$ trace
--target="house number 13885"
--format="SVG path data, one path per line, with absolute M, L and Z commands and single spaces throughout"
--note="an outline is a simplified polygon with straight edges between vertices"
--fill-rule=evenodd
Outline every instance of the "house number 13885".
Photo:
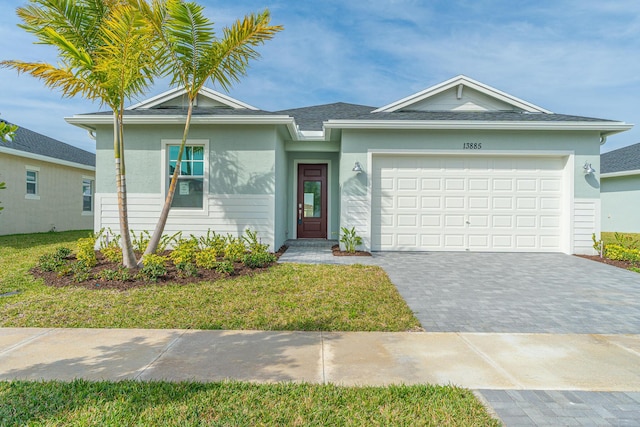
M 463 143 L 463 149 L 468 150 L 482 149 L 482 143 Z

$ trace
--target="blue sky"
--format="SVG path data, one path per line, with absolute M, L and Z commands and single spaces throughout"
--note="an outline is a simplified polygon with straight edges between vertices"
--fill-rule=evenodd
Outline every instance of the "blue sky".
M 229 92 L 230 96 L 265 110 L 278 110 L 341 101 L 376 106 L 382 106 L 457 75 L 463 74 L 554 112 L 618 120 L 638 124 L 637 128 L 609 138 L 602 152 L 640 142 L 640 109 L 637 105 L 640 92 L 640 3 L 636 0 L 547 0 L 531 1 L 497 0 L 493 1 L 347 0 L 298 1 L 236 0 L 231 1 L 201 0 L 218 31 L 246 13 L 270 8 L 273 23 L 284 25 L 286 29 L 260 49 L 262 57 L 253 63 L 246 77 Z M 86 132 L 66 123 L 64 117 L 98 110 L 100 106 L 79 98 L 62 99 L 58 91 L 48 89 L 40 81 L 12 70 L 0 69 L 0 117 L 28 128 L 90 151 L 95 150 Z M 0 58 L 55 62 L 55 53 L 45 46 L 33 45 L 33 37 L 17 27 L 15 8 L 25 2 L 6 2 L 0 3 Z M 144 98 L 169 90 L 165 82 L 158 82 Z

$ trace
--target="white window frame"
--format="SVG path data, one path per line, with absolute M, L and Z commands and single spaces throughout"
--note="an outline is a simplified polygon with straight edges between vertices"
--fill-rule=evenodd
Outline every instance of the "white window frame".
M 39 180 L 40 168 L 35 166 L 25 165 L 25 199 L 36 200 L 40 200 L 40 191 Z M 27 193 L 27 186 L 30 184 L 35 184 L 35 193 Z M 29 172 L 33 172 L 35 176 L 35 180 L 32 182 L 29 181 L 28 174 Z
M 185 146 L 202 146 L 204 150 L 203 202 L 203 208 L 173 207 L 170 210 L 179 212 L 182 217 L 183 215 L 190 216 L 190 215 L 197 216 L 208 215 L 209 209 L 209 157 L 209 139 L 188 139 Z M 160 191 L 164 198 L 166 198 L 170 182 L 170 178 L 168 175 L 169 167 L 169 146 L 178 145 L 182 144 L 180 139 L 163 139 L 161 142 L 161 187 Z
M 95 178 L 87 176 L 83 176 L 82 179 L 82 215 L 93 215 L 94 209 L 94 198 L 95 200 L 94 194 Z M 90 193 L 89 197 L 91 198 L 91 209 L 87 211 L 84 208 L 84 196 L 85 198 L 84 190 L 86 181 L 88 181 L 90 185 Z

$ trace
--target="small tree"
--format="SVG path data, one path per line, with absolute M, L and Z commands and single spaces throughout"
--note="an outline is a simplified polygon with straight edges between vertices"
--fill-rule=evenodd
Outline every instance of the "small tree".
M 166 74 L 172 76 L 172 83 L 184 87 L 188 100 L 188 107 L 184 130 L 175 168 L 160 216 L 147 248 L 145 254 L 155 253 L 163 233 L 174 196 L 181 167 L 182 156 L 189 132 L 194 103 L 199 92 L 208 80 L 220 84 L 225 90 L 245 75 L 250 60 L 260 57 L 255 48 L 274 37 L 284 27 L 270 25 L 270 15 L 268 9 L 258 14 L 251 14 L 236 22 L 229 28 L 223 28 L 223 37 L 217 38 L 213 30 L 213 23 L 205 16 L 203 7 L 195 3 L 178 0 L 154 0 L 150 6 L 145 0 L 129 0 L 137 6 L 144 16 L 162 48 L 162 62 Z
M 115 170 L 124 266 L 131 268 L 137 267 L 128 226 L 125 156 L 123 130 L 123 113 L 125 100 L 144 92 L 156 72 L 157 52 L 152 35 L 136 8 L 126 4 L 123 0 L 99 0 L 83 1 L 61 0 L 30 0 L 29 5 L 16 10 L 23 23 L 20 27 L 36 36 L 41 44 L 52 46 L 57 49 L 59 62 L 56 66 L 46 63 L 11 60 L 0 62 L 0 66 L 11 68 L 30 74 L 44 81 L 46 86 L 60 89 L 65 97 L 80 95 L 91 100 L 98 100 L 109 107 L 113 112 Z

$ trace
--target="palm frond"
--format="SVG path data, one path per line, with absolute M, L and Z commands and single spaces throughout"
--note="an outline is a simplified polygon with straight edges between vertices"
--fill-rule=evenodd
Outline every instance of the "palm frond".
M 213 29 L 213 24 L 204 14 L 203 7 L 193 2 L 174 1 L 167 3 L 168 18 L 165 27 L 167 34 L 167 38 L 175 55 L 175 66 L 179 67 L 183 73 L 185 82 L 181 82 L 187 86 L 199 72 L 207 53 L 215 39 L 215 33 Z
M 49 44 L 45 28 L 55 28 L 57 32 L 63 36 L 75 45 L 89 51 L 95 48 L 94 40 L 100 22 L 108 12 L 108 8 L 104 0 L 89 0 L 81 2 L 70 0 L 31 0 L 31 5 L 17 9 L 17 13 L 24 23 L 19 26 L 37 37 L 42 44 Z
M 100 99 L 102 95 L 100 88 L 97 88 L 87 73 L 82 73 L 74 72 L 68 68 L 59 68 L 47 63 L 35 63 L 9 60 L 11 61 L 0 61 L 0 67 L 14 69 L 21 73 L 26 73 L 43 81 L 47 87 L 60 89 L 64 97 L 72 97 L 80 94 L 90 100 Z
M 108 19 L 104 20 L 100 29 L 102 42 L 94 58 L 96 64 L 94 71 L 101 76 L 101 84 L 109 94 L 110 102 L 114 105 L 121 105 L 124 97 L 129 98 L 141 94 L 152 82 L 157 70 L 157 58 L 158 50 L 153 48 L 154 36 L 137 10 L 129 6 L 121 6 L 112 11 Z
M 278 31 L 284 30 L 282 25 L 270 25 L 270 13 L 266 8 L 262 13 L 246 15 L 242 20 L 238 20 L 229 28 L 223 30 L 224 37 L 215 44 L 209 51 L 204 63 L 203 72 L 197 77 L 202 86 L 210 78 L 214 83 L 218 83 L 226 90 L 246 73 L 250 60 L 257 59 L 260 55 L 256 48 L 274 37 Z

